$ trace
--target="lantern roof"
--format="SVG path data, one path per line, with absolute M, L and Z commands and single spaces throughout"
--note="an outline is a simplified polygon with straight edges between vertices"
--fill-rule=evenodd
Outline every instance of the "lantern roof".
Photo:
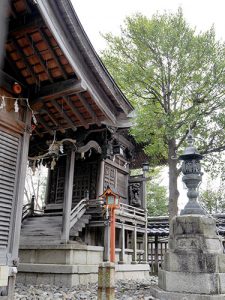
M 112 195 L 116 197 L 120 197 L 120 195 L 119 194 L 114 192 L 108 185 L 107 187 L 103 194 L 98 197 L 106 197 L 108 195 Z
M 202 156 L 195 147 L 194 144 L 194 140 L 191 129 L 189 129 L 189 132 L 187 138 L 188 142 L 188 146 L 185 149 L 182 155 L 179 156 L 179 159 L 182 160 L 197 159 L 201 160 L 203 158 L 203 154 Z

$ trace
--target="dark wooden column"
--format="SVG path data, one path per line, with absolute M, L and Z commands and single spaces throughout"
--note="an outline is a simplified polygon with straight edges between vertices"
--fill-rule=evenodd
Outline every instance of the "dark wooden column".
M 1 0 L 0 3 L 0 26 L 1 30 L 0 41 L 0 68 L 1 70 L 3 66 L 4 52 L 5 44 L 5 40 L 8 30 L 8 20 L 7 22 L 8 16 L 7 17 L 9 5 L 9 0 Z
M 103 261 L 108 262 L 109 262 L 110 258 L 110 230 L 109 219 L 108 219 L 104 221 L 104 248 L 103 257 Z
M 18 265 L 18 254 L 19 250 L 20 234 L 22 217 L 22 213 L 24 193 L 25 181 L 27 165 L 28 154 L 30 134 L 31 134 L 30 128 L 31 116 L 30 112 L 27 112 L 26 115 L 25 127 L 25 131 L 21 139 L 21 143 L 19 149 L 17 172 L 17 177 L 15 189 L 15 199 L 12 208 L 12 212 L 11 219 L 12 221 L 11 226 L 11 230 L 8 254 L 8 264 L 11 268 L 10 269 L 10 274 L 8 284 L 8 299 L 14 299 L 14 290 L 16 275 L 16 268 Z
M 119 263 L 121 264 L 125 263 L 125 256 L 124 258 L 125 254 L 125 226 L 123 222 L 121 225 L 119 240 L 120 244 L 120 248 L 121 250 L 119 256 Z
M 137 228 L 136 224 L 134 224 L 134 228 L 132 234 L 132 246 L 133 250 L 132 259 L 132 264 L 136 264 L 137 262 Z
M 74 170 L 75 158 L 75 150 L 72 150 L 68 156 L 67 158 L 66 169 L 65 179 L 64 192 L 63 214 L 62 223 L 62 231 L 61 240 L 66 243 L 69 241 L 70 224 L 71 210 L 72 205 L 73 187 Z
M 143 263 L 148 263 L 148 218 L 147 209 L 145 213 L 146 214 L 145 218 L 146 218 L 145 228 L 145 232 L 143 237 L 143 241 L 144 251 Z

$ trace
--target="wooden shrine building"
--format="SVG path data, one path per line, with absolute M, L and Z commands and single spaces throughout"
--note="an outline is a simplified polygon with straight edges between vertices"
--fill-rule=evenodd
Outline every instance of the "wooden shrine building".
M 19 279 L 24 282 L 40 282 L 48 279 L 50 283 L 71 285 L 89 280 L 96 280 L 96 268 L 99 262 L 108 259 L 107 238 L 107 211 L 103 209 L 103 204 L 99 197 L 108 185 L 122 197 L 121 205 L 116 215 L 116 232 L 117 262 L 121 263 L 117 271 L 121 273 L 128 271 L 131 277 L 136 275 L 141 276 L 148 273 L 148 266 L 142 263 L 147 261 L 147 218 L 144 198 L 145 180 L 143 176 L 131 178 L 129 174 L 130 165 L 141 165 L 141 160 L 137 159 L 135 144 L 128 134 L 133 108 L 116 84 L 97 55 L 86 34 L 69 0 L 11 0 L 5 14 L 8 29 L 5 41 L 5 51 L 2 68 L 0 72 L 0 258 L 0 271 L 6 275 L 0 286 L 4 287 L 9 276 L 12 286 L 18 264 L 18 249 L 20 240 L 20 252 Z M 35 214 L 33 205 L 27 216 L 28 206 L 24 209 L 21 236 L 20 229 L 23 201 L 24 182 L 27 161 L 34 172 L 40 163 L 48 167 L 48 179 L 44 211 Z M 9 288 L 2 288 L 2 294 L 7 294 L 10 300 Z

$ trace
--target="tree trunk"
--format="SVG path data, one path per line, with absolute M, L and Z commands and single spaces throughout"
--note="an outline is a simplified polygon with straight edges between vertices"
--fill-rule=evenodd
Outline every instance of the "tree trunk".
M 177 166 L 177 160 L 172 158 L 176 156 L 175 155 L 176 144 L 175 139 L 171 139 L 168 143 L 168 156 L 169 176 L 169 217 L 170 221 L 175 215 L 176 217 L 178 210 L 178 200 L 179 194 L 177 186 L 178 173 Z

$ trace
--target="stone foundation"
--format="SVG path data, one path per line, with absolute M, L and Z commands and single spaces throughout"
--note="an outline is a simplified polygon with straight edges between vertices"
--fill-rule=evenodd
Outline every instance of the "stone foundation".
M 39 246 L 35 245 L 31 246 L 21 246 L 20 253 L 20 263 L 18 269 L 17 282 L 25 284 L 50 284 L 58 286 L 66 286 L 71 287 L 78 284 L 97 283 L 98 281 L 98 268 L 103 259 L 103 247 L 69 244 L 67 245 L 49 245 Z M 116 279 L 120 280 L 121 279 L 146 279 L 149 275 L 150 269 L 148 264 L 129 264 L 116 264 Z

